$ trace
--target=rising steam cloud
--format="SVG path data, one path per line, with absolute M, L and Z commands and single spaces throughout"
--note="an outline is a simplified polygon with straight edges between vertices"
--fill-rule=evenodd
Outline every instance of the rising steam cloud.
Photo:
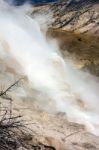
M 13 7 L 6 4 L 2 1 L 0 1 L 0 51 L 2 55 L 0 57 L 4 57 L 4 55 L 9 55 L 15 59 L 20 65 L 22 69 L 22 73 L 23 73 L 28 77 L 30 84 L 32 88 L 38 90 L 42 94 L 46 94 L 49 99 L 47 104 L 50 110 L 53 106 L 56 111 L 66 112 L 68 119 L 75 122 L 82 123 L 88 127 L 91 132 L 99 134 L 99 115 L 98 117 L 99 109 L 98 107 L 99 103 L 99 86 L 98 79 L 96 79 L 92 76 L 87 73 L 77 71 L 77 70 L 73 69 L 72 65 L 65 61 L 62 57 L 56 46 L 51 44 L 47 43 L 46 39 L 40 30 L 40 27 L 37 21 L 33 19 L 28 15 L 27 10 L 30 10 L 30 6 L 25 6 L 18 8 Z M 49 100 L 51 104 L 53 105 L 49 105 Z M 47 101 L 46 97 L 43 98 Z

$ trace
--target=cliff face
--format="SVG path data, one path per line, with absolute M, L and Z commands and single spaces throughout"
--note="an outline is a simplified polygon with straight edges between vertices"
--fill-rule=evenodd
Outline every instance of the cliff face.
M 53 19 L 53 20 L 49 26 L 51 28 L 48 32 L 47 35 L 49 36 L 50 34 L 50 38 L 54 38 L 58 40 L 59 45 L 64 57 L 72 57 L 78 61 L 77 64 L 80 64 L 81 62 L 81 66 L 85 65 L 92 66 L 94 62 L 94 71 L 90 71 L 92 72 L 96 72 L 94 74 L 99 76 L 99 43 L 99 0 L 60 0 L 60 2 L 52 5 L 35 8 L 34 14 L 37 13 L 45 13 L 50 15 Z M 64 32 L 64 31 L 68 31 L 69 32 Z
M 82 0 L 78 1 L 74 0 L 68 0 L 66 1 L 62 1 L 60 4 L 56 5 L 52 5 L 54 6 L 50 8 L 53 10 L 54 14 L 55 22 L 52 23 L 53 27 L 57 28 L 61 28 L 66 30 L 70 30 L 72 31 L 84 33 L 87 32 L 95 32 L 93 33 L 98 34 L 99 24 L 99 1 L 97 0 L 86 0 L 88 1 Z
M 84 33 L 88 33 L 90 32 L 98 35 L 99 31 L 99 0 L 61 0 L 59 3 L 48 6 L 42 8 L 44 9 L 38 9 L 41 14 L 42 10 L 50 14 L 52 12 L 53 12 L 53 16 L 54 20 L 51 25 L 54 28 L 60 28 L 64 30 L 67 30 L 77 32 Z

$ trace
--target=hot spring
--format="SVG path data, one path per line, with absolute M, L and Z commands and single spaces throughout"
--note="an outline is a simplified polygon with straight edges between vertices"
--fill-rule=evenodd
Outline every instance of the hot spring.
M 84 124 L 87 128 L 91 132 L 99 135 L 99 106 L 98 108 L 99 102 L 99 84 L 98 79 L 88 73 L 87 73 L 74 69 L 72 64 L 67 61 L 63 59 L 61 53 L 55 43 L 48 43 L 45 36 L 41 31 L 39 23 L 29 15 L 29 11 L 31 10 L 30 6 L 23 6 L 18 8 L 8 5 L 2 1 L 0 1 L 0 49 L 1 57 L 5 59 L 5 57 L 11 56 L 20 66 L 19 68 L 15 68 L 21 73 L 28 77 L 31 88 L 36 89 L 40 94 L 45 95 L 44 99 L 46 102 L 46 107 L 43 103 L 42 107 L 46 108 L 51 112 L 52 108 L 56 112 L 66 112 L 68 119 L 71 121 Z

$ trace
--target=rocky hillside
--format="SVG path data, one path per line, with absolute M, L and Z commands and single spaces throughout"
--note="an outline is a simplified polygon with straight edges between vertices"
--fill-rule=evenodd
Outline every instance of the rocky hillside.
M 36 11 L 34 12 L 38 12 L 39 10 L 40 14 L 42 11 L 44 14 L 44 11 L 50 14 L 50 16 L 53 11 L 53 16 L 54 20 L 51 25 L 54 28 L 60 28 L 64 30 L 75 31 L 75 32 L 86 33 L 90 33 L 88 32 L 94 33 L 98 35 L 99 31 L 99 0 L 60 0 L 59 3 L 44 7 L 36 8 Z
M 31 128 L 33 136 L 31 134 L 29 138 L 28 136 L 28 140 L 31 145 L 43 144 L 44 147 L 35 148 L 37 147 L 35 146 L 34 145 L 33 150 L 99 150 L 99 137 L 87 132 L 84 126 L 76 123 L 70 122 L 68 121 L 65 113 L 58 112 L 57 114 L 52 114 L 48 113 L 40 108 L 38 104 L 35 101 L 35 94 L 37 94 L 37 92 L 30 88 L 27 80 L 24 78 L 19 84 L 10 91 L 6 93 L 13 99 L 13 104 L 12 106 L 14 115 L 15 114 L 24 116 L 23 117 L 22 121 L 26 121 L 26 122 L 28 126 L 30 130 Z M 3 60 L 0 59 L 0 84 L 1 90 L 3 86 L 3 90 L 4 90 L 16 80 L 22 77 L 22 76 L 18 74 L 14 68 L 10 65 L 10 62 L 14 63 L 13 60 L 9 59 L 9 61 Z M 7 106 L 9 103 L 3 98 L 4 106 Z M 0 97 L 0 103 L 2 99 Z M 21 149 L 22 148 L 18 149 L 21 150 Z
M 48 103 L 46 95 L 41 94 L 30 86 L 29 82 L 26 76 L 23 75 L 21 66 L 11 57 L 1 56 L 4 54 L 0 54 L 0 82 L 1 92 L 9 87 L 13 83 L 17 80 L 21 78 L 21 82 L 14 88 L 7 93 L 9 97 L 13 98 L 13 104 L 12 109 L 15 114 L 23 116 L 23 121 L 27 120 L 27 125 L 32 131 L 32 137 L 29 138 L 29 142 L 34 145 L 38 144 L 42 144 L 45 146 L 42 148 L 37 148 L 33 147 L 33 150 L 92 150 L 99 150 L 99 136 L 89 133 L 85 126 L 77 123 L 71 122 L 67 119 L 67 114 L 60 112 L 53 113 L 49 113 L 44 107 L 47 107 Z M 90 67 L 90 73 L 99 76 L 99 34 L 99 0 L 62 0 L 57 4 L 52 5 L 39 7 L 34 8 L 33 15 L 40 13 L 49 13 L 54 19 L 49 27 L 51 27 L 47 33 L 48 40 L 53 38 L 57 39 L 63 56 L 66 60 L 68 58 L 73 59 L 77 61 L 76 67 L 80 69 L 83 67 Z M 77 34 L 80 33 L 93 33 L 98 36 L 89 35 L 85 36 L 85 34 Z M 5 107 L 8 103 L 4 101 L 5 97 L 2 98 L 4 99 L 0 98 L 0 103 L 2 99 L 5 103 L 4 104 Z M 65 32 L 61 30 L 71 31 L 73 32 Z M 97 80 L 98 82 L 98 77 Z M 43 109 L 42 108 L 43 105 Z

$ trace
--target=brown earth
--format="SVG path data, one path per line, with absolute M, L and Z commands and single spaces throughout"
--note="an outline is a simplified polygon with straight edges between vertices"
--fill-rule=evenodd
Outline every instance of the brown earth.
M 98 76 L 99 76 L 99 36 L 96 36 L 92 34 L 83 34 L 77 33 L 66 31 L 61 30 L 57 29 L 49 29 L 47 35 L 47 36 L 49 39 L 52 38 L 57 40 L 62 53 L 64 58 L 73 60 L 78 68 L 83 68 L 88 70 L 92 73 Z

